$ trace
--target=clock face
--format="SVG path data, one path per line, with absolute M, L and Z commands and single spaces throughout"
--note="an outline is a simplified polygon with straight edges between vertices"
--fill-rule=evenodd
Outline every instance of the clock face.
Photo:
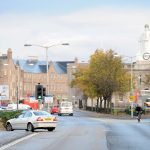
M 143 59 L 145 60 L 149 60 L 150 58 L 150 53 L 147 52 L 143 54 Z

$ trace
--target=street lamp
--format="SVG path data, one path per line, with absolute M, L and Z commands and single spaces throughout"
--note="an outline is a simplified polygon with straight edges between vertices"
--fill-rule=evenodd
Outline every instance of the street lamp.
M 135 57 L 129 57 L 131 60 L 131 78 L 130 89 L 130 93 L 131 91 L 130 95 L 133 96 L 133 58 Z M 131 118 L 133 118 L 133 100 L 132 98 L 131 107 Z
M 47 89 L 48 93 L 47 93 L 49 96 L 49 92 L 48 79 L 48 50 L 50 47 L 59 46 L 57 45 L 62 45 L 66 46 L 70 44 L 68 43 L 56 43 L 58 44 L 53 44 L 49 46 L 47 46 L 36 44 L 24 44 L 24 46 L 35 46 L 45 48 L 46 54 L 46 71 L 47 75 L 46 80 L 47 84 L 45 85 L 47 85 Z
M 121 56 L 124 57 L 129 58 L 131 62 L 130 63 L 130 96 L 132 96 L 131 109 L 131 118 L 133 118 L 133 58 L 137 57 L 135 56 Z M 117 57 L 120 55 L 116 54 L 114 55 Z
M 17 66 L 17 94 L 16 92 L 17 96 L 17 111 L 19 109 L 18 105 L 19 107 L 19 79 L 20 81 L 19 76 L 19 66 L 17 64 L 16 68 Z

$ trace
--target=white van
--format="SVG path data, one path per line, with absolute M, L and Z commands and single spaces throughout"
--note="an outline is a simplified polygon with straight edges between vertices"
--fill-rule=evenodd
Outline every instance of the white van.
M 73 116 L 73 107 L 72 102 L 66 101 L 62 101 L 64 102 L 61 102 L 59 106 L 59 110 L 58 115 L 62 116 L 60 115 L 65 114 L 72 116 Z

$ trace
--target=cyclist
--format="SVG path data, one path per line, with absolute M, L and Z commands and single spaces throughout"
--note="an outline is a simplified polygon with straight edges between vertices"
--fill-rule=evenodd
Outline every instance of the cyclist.
M 137 113 L 137 117 L 139 123 L 140 121 L 142 112 L 142 108 L 137 104 L 137 105 L 135 109 Z

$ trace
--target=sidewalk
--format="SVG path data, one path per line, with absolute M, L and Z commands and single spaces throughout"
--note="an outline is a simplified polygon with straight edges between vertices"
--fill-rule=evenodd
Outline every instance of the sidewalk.
M 0 140 L 1 138 L 0 143 L 0 147 L 1 147 L 6 144 L 18 139 L 28 135 L 31 134 L 32 134 L 32 133 L 21 130 L 16 130 L 12 132 L 10 130 L 10 132 L 3 130 L 0 129 Z
M 77 109 L 74 111 L 77 111 L 88 114 L 88 116 L 93 117 L 100 118 L 117 119 L 132 120 L 137 119 L 137 116 L 133 116 L 133 118 L 130 117 L 132 116 L 124 113 L 122 113 L 114 115 L 110 114 L 106 114 L 98 112 L 85 110 L 81 109 Z M 142 117 L 142 119 L 150 119 L 150 114 L 143 114 Z

